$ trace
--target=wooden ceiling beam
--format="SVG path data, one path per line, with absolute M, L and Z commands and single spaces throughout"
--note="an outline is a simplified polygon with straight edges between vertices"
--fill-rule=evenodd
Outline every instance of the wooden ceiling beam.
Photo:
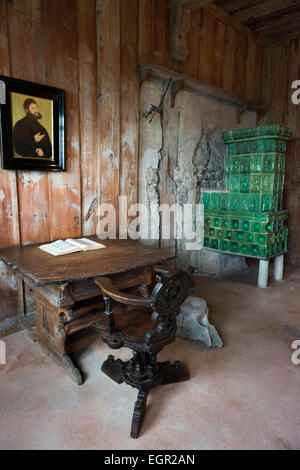
M 174 0 L 175 3 L 180 5 L 188 9 L 193 10 L 202 8 L 204 6 L 209 3 L 212 3 L 213 0 Z
M 281 0 L 265 0 L 250 6 L 242 9 L 234 13 L 233 15 L 238 21 L 242 22 L 246 22 L 251 19 L 259 17 L 263 18 L 265 16 L 279 11 L 291 7 L 295 7 L 299 5 L 299 0 L 285 0 L 284 2 Z

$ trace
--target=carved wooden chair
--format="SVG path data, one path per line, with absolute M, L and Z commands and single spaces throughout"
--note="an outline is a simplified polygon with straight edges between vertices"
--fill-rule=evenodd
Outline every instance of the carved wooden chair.
M 130 348 L 133 352 L 133 358 L 125 363 L 119 359 L 115 360 L 111 354 L 102 366 L 102 371 L 119 384 L 125 382 L 138 389 L 138 396 L 134 408 L 131 431 L 131 437 L 137 438 L 141 427 L 145 411 L 147 398 L 150 389 L 155 386 L 179 382 L 188 379 L 188 374 L 178 360 L 172 366 L 170 362 L 157 362 L 157 355 L 163 347 L 175 340 L 176 330 L 176 317 L 179 312 L 181 305 L 192 292 L 194 285 L 189 273 L 177 270 L 168 271 L 159 267 L 155 269 L 157 281 L 150 297 L 141 297 L 116 290 L 109 278 L 97 278 L 96 283 L 102 290 L 105 304 L 106 328 L 102 335 L 103 340 L 113 349 L 124 347 Z

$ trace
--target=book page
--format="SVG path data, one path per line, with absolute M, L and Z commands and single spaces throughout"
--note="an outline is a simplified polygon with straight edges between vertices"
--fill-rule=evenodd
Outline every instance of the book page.
M 67 242 L 62 240 L 59 240 L 52 243 L 39 246 L 40 249 L 52 255 L 57 256 L 73 253 L 81 250 L 77 247 Z
M 106 246 L 102 244 L 86 238 L 82 238 L 78 239 L 68 239 L 65 241 L 85 251 L 93 250 L 97 249 L 106 248 Z

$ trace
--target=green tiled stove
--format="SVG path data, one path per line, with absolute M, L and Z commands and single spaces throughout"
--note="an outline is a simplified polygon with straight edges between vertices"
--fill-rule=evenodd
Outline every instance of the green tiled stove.
M 259 287 L 266 287 L 268 282 L 268 274 L 269 260 L 275 257 L 275 266 L 274 271 L 276 279 L 282 279 L 284 255 L 287 250 L 287 244 L 288 230 L 286 224 L 288 214 L 282 207 L 285 166 L 286 143 L 293 135 L 293 131 L 285 127 L 272 125 L 223 133 L 223 139 L 227 147 L 228 155 L 226 159 L 226 189 L 217 191 L 202 189 L 202 197 L 205 217 L 204 244 L 206 248 L 224 253 L 256 258 L 260 260 L 259 278 L 258 283 Z

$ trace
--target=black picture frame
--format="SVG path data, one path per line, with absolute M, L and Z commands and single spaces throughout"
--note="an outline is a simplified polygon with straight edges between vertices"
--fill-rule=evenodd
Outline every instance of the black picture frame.
M 3 85 L 0 108 L 0 132 L 1 160 L 2 168 L 6 170 L 25 170 L 48 171 L 66 171 L 65 152 L 65 120 L 64 116 L 65 106 L 65 92 L 61 89 L 45 85 L 4 76 L 0 76 L 0 85 Z M 31 131 L 30 123 L 26 119 L 26 132 L 24 129 L 24 119 L 22 119 L 22 133 L 16 134 L 16 123 L 13 127 L 13 112 L 12 103 L 16 94 L 32 97 L 38 108 L 39 98 L 43 99 L 43 103 L 47 103 L 49 99 L 53 104 L 48 103 L 49 109 L 52 115 L 51 128 L 52 133 L 50 137 L 45 127 L 41 128 L 46 131 L 39 132 L 40 136 L 47 134 L 46 138 L 42 136 L 42 140 L 49 142 L 48 148 L 48 152 L 51 157 L 45 157 L 44 150 L 39 148 L 35 149 L 36 155 L 31 156 L 31 152 L 25 156 L 21 154 L 20 150 L 18 155 L 15 146 L 17 141 L 20 149 L 20 136 L 24 139 L 24 144 L 30 141 L 30 146 L 42 147 L 31 140 L 37 138 L 33 134 L 38 131 L 36 125 L 42 125 L 43 119 L 39 117 L 32 120 L 36 123 L 33 131 Z M 25 99 L 23 105 L 18 107 L 18 113 L 24 113 L 24 118 L 28 117 L 33 106 L 25 108 Z M 5 95 L 5 103 L 2 102 Z M 20 100 L 24 98 L 19 96 Z

